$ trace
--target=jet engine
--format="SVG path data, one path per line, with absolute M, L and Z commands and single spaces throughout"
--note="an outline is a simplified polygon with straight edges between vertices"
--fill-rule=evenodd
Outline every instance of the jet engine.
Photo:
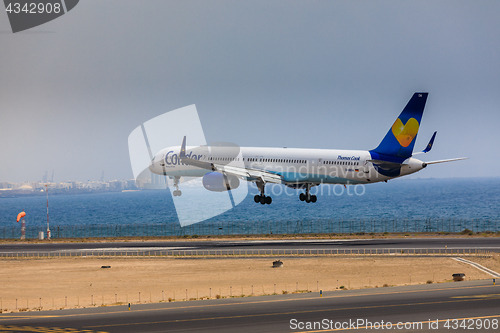
M 210 191 L 221 192 L 230 190 L 238 188 L 240 184 L 240 182 L 238 178 L 234 176 L 229 175 L 225 177 L 222 173 L 216 172 L 211 172 L 204 175 L 202 181 L 205 188 Z

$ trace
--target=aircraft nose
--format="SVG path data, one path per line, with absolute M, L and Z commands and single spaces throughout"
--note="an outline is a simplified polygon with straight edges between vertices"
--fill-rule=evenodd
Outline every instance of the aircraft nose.
M 150 171 L 154 173 L 155 168 L 155 164 L 154 161 L 151 161 L 149 168 Z

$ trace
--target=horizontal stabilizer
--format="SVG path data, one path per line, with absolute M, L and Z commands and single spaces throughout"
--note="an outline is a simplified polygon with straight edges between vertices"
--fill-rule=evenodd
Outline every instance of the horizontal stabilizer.
M 401 163 L 394 162 L 379 160 L 367 160 L 367 162 L 371 162 L 371 163 L 375 164 L 384 168 L 394 168 L 399 167 L 403 164 Z
M 425 166 L 431 164 L 435 164 L 449 162 L 455 161 L 468 159 L 468 157 L 460 157 L 462 158 L 457 158 L 451 159 L 441 160 L 425 162 L 424 163 Z

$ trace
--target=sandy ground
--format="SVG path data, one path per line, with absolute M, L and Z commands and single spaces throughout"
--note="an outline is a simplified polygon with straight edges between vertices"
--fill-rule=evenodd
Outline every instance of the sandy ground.
M 350 289 L 426 283 L 430 280 L 434 283 L 450 281 L 453 273 L 466 273 L 466 280 L 491 279 L 489 275 L 466 264 L 460 263 L 450 258 L 316 257 L 312 258 L 282 258 L 284 268 L 272 268 L 272 258 L 222 259 L 173 259 L 159 258 L 143 259 L 115 258 L 109 259 L 91 258 L 25 259 L 18 260 L 10 259 L 0 260 L 0 306 L 3 311 L 13 311 L 17 308 L 21 310 L 54 309 L 110 305 L 118 303 L 139 303 L 154 302 L 174 300 L 179 301 L 212 297 L 246 296 L 301 291 L 336 290 L 340 286 Z M 500 261 L 498 257 L 492 258 L 466 258 L 500 272 Z M 100 268 L 107 264 L 112 268 Z

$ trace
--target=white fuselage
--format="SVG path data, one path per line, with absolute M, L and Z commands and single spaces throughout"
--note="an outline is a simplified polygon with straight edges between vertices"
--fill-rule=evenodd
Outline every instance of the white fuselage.
M 384 181 L 416 172 L 425 167 L 422 161 L 411 157 L 403 162 L 399 176 L 393 177 L 385 176 L 378 172 L 371 161 L 372 157 L 369 151 L 359 150 L 315 149 L 240 147 L 236 154 L 234 149 L 210 149 L 205 146 L 199 147 L 190 146 L 186 150 L 186 154 L 191 158 L 206 162 L 230 165 L 234 163 L 246 169 L 261 170 L 280 175 L 283 179 L 283 184 L 288 185 L 308 183 L 313 184 L 363 184 Z M 179 157 L 180 146 L 176 146 L 163 149 L 157 153 L 150 166 L 151 172 L 162 175 L 178 177 L 201 177 L 211 171 L 181 163 Z

